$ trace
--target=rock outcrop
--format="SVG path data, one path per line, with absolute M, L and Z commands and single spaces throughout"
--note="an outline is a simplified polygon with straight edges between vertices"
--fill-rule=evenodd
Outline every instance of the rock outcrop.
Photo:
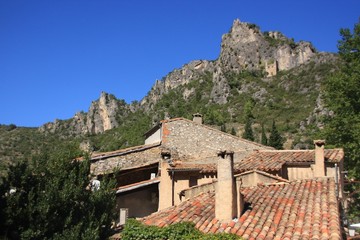
M 86 126 L 89 133 L 94 134 L 100 133 L 113 128 L 117 127 L 119 124 L 116 119 L 117 114 L 119 109 L 118 100 L 112 95 L 102 92 L 100 97 L 98 101 L 93 101 L 88 112 L 87 117 Z
M 146 109 L 151 108 L 161 97 L 165 93 L 181 85 L 184 85 L 197 78 L 202 74 L 206 72 L 212 73 L 214 86 L 211 94 L 211 98 L 214 103 L 223 104 L 227 103 L 227 97 L 229 94 L 229 87 L 224 73 L 228 72 L 255 71 L 268 71 L 268 76 L 276 75 L 277 71 L 288 70 L 298 66 L 307 62 L 316 55 L 316 51 L 311 43 L 303 41 L 296 43 L 279 32 L 270 32 L 262 33 L 259 27 L 254 24 L 241 22 L 237 18 L 234 22 L 230 31 L 222 36 L 221 51 L 217 60 L 213 61 L 197 60 L 184 65 L 182 68 L 174 70 L 161 80 L 156 81 L 148 95 L 141 101 L 141 105 Z
M 60 131 L 64 129 L 67 129 L 68 134 L 72 135 L 81 134 L 97 134 L 116 127 L 119 125 L 119 114 L 125 115 L 128 110 L 129 112 L 129 106 L 122 100 L 118 100 L 114 95 L 102 92 L 98 100 L 92 102 L 89 109 L 87 113 L 81 112 L 76 113 L 74 117 L 68 120 L 55 120 L 54 122 L 46 123 L 38 129 L 43 132 L 48 132 L 55 133 Z

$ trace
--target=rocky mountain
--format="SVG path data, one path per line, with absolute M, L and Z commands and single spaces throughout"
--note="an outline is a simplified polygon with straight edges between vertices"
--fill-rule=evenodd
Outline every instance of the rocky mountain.
M 81 112 L 76 113 L 74 117 L 70 119 L 66 120 L 55 120 L 54 122 L 50 122 L 43 125 L 39 128 L 39 132 L 48 132 L 53 133 L 67 131 L 69 135 L 88 134 L 98 134 L 110 129 L 118 127 L 121 120 L 118 116 L 120 115 L 125 117 L 129 111 L 130 107 L 123 101 L 117 99 L 114 95 L 102 92 L 98 100 L 92 102 L 89 109 L 87 113 Z
M 277 72 L 291 69 L 307 62 L 316 54 L 315 48 L 308 42 L 303 42 L 296 43 L 279 32 L 261 32 L 259 27 L 253 24 L 246 23 L 235 20 L 230 31 L 222 36 L 221 50 L 220 55 L 217 60 L 213 61 L 199 60 L 185 64 L 181 69 L 176 69 L 161 80 L 156 82 L 149 94 L 141 101 L 141 105 L 146 108 L 150 107 L 160 99 L 162 95 L 172 89 L 190 82 L 206 72 L 213 73 L 213 80 L 214 85 L 211 94 L 211 99 L 214 103 L 225 104 L 230 92 L 230 87 L 225 73 L 231 72 L 238 73 L 242 71 L 265 71 L 268 76 L 275 76 Z M 184 92 L 185 97 L 193 91 Z
M 186 87 L 207 76 L 209 91 L 208 93 L 203 92 L 201 98 L 207 100 L 204 104 L 227 105 L 235 95 L 248 94 L 252 95 L 253 100 L 258 101 L 262 104 L 272 104 L 276 96 L 270 96 L 268 86 L 264 86 L 264 82 L 270 83 L 279 74 L 297 68 L 302 69 L 312 61 L 316 66 L 336 62 L 336 55 L 326 53 L 318 53 L 311 43 L 303 41 L 296 42 L 279 32 L 261 32 L 257 25 L 243 22 L 237 19 L 233 23 L 230 31 L 222 36 L 220 56 L 215 61 L 195 60 L 173 71 L 155 83 L 147 95 L 140 101 L 139 105 L 128 105 L 122 100 L 118 100 L 112 95 L 103 92 L 97 101 L 93 101 L 87 113 L 82 112 L 76 113 L 73 118 L 66 120 L 55 120 L 54 122 L 45 124 L 38 129 L 42 132 L 67 132 L 67 135 L 73 136 L 81 134 L 98 134 L 110 129 L 117 128 L 130 112 L 141 110 L 147 113 L 160 110 L 156 107 L 159 101 L 172 90 L 181 91 L 181 99 L 187 101 L 204 90 L 194 87 Z M 309 119 L 302 120 L 301 125 L 302 129 L 312 121 L 316 121 L 316 112 L 322 112 L 320 103 L 319 90 L 317 90 L 317 101 L 312 104 L 314 108 L 309 113 Z M 247 72 L 261 79 L 262 83 L 254 81 L 236 83 Z M 323 76 L 317 76 L 317 79 L 309 80 L 318 87 Z M 293 83 L 289 82 L 280 83 L 289 88 Z M 233 112 L 237 110 L 229 106 L 228 112 Z M 163 109 L 167 114 L 169 109 Z

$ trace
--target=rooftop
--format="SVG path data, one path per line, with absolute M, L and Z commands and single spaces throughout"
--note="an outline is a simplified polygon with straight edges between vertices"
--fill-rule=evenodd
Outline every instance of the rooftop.
M 315 156 L 314 150 L 258 150 L 254 151 L 243 159 L 234 163 L 234 171 L 237 173 L 257 169 L 255 170 L 268 171 L 276 171 L 281 169 L 284 164 L 313 163 Z M 195 161 L 189 163 L 185 163 L 180 161 L 176 162 L 173 168 L 175 170 L 197 170 L 201 172 L 216 172 L 216 157 L 210 157 L 205 159 L 198 159 Z M 325 158 L 325 162 L 334 163 L 339 163 L 343 159 L 344 155 L 343 149 L 325 149 L 324 152 Z M 236 151 L 234 156 L 236 160 Z
M 160 144 L 152 144 L 150 145 L 143 145 L 115 151 L 103 153 L 96 153 L 91 156 L 91 170 L 94 175 L 99 175 L 114 172 L 114 169 L 126 170 L 150 165 L 159 162 L 161 158 L 161 149 Z
M 339 217 L 338 205 L 335 193 L 335 183 L 333 178 L 318 178 L 291 182 L 288 184 L 278 184 L 245 188 L 241 191 L 245 198 L 245 211 L 240 218 L 227 222 L 221 222 L 215 218 L 215 192 L 209 192 L 202 193 L 195 197 L 181 203 L 177 206 L 168 208 L 164 210 L 151 215 L 142 219 L 145 224 L 158 226 L 161 227 L 172 224 L 186 221 L 193 222 L 198 229 L 206 233 L 213 233 L 228 232 L 236 234 L 245 238 L 254 239 L 317 239 L 321 237 L 328 239 L 340 239 L 341 235 Z

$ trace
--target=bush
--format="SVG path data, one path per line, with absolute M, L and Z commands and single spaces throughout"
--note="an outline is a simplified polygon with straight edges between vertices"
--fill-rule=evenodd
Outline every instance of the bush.
M 172 240 L 194 239 L 209 240 L 230 240 L 241 239 L 240 237 L 232 234 L 223 233 L 219 234 L 205 234 L 196 229 L 194 223 L 186 222 L 178 223 L 162 228 L 153 226 L 149 226 L 145 225 L 138 221 L 133 219 L 129 219 L 125 225 L 125 227 L 122 233 L 122 240 L 136 240 L 140 239 L 155 240 L 171 239 Z

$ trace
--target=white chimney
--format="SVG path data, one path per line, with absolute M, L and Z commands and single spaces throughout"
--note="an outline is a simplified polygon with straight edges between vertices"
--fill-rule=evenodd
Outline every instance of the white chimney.
M 229 221 L 237 217 L 237 198 L 236 187 L 234 179 L 233 170 L 233 151 L 218 151 L 217 170 L 217 179 L 218 179 L 216 188 L 215 201 L 215 216 L 218 220 L 222 220 Z
M 324 177 L 325 175 L 325 163 L 324 150 L 325 140 L 314 140 L 315 150 L 315 158 L 314 173 L 314 177 Z

